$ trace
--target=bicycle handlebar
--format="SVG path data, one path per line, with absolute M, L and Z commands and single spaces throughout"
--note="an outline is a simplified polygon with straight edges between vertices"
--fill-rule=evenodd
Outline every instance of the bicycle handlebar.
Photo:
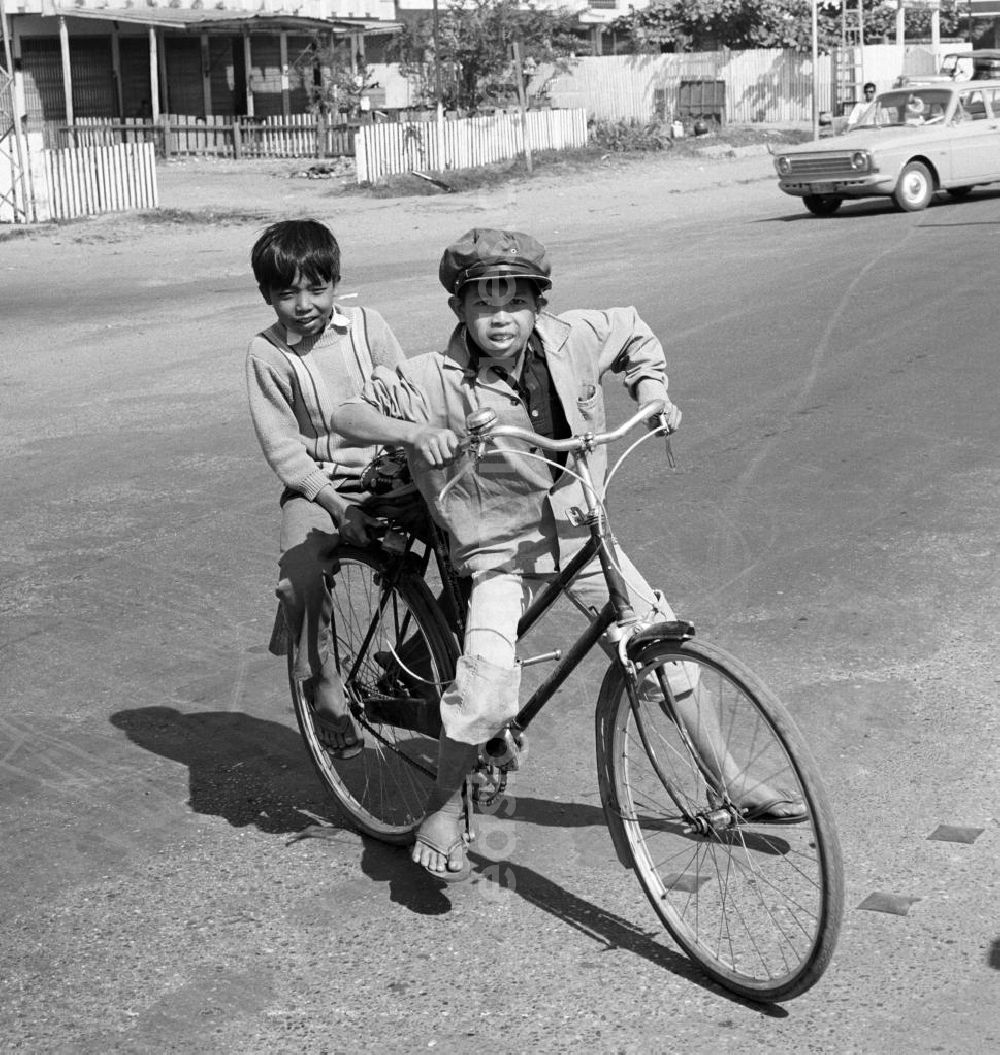
M 561 440 L 552 439 L 541 435 L 531 430 L 509 425 L 495 425 L 497 414 L 488 408 L 474 412 L 467 417 L 466 424 L 470 439 L 470 445 L 474 448 L 489 440 L 501 438 L 519 439 L 550 452 L 568 452 L 591 451 L 594 447 L 619 440 L 639 424 L 663 413 L 667 404 L 663 399 L 653 400 L 639 408 L 635 414 L 614 430 L 598 434 L 588 433 Z

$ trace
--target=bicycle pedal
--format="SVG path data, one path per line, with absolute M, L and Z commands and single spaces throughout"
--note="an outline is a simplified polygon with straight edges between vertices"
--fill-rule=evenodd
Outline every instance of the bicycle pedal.
M 527 743 L 523 730 L 515 734 L 511 729 L 507 728 L 499 735 L 490 739 L 484 746 L 482 752 L 486 763 L 499 769 L 503 772 L 517 771 L 520 767 L 522 761 L 527 755 Z

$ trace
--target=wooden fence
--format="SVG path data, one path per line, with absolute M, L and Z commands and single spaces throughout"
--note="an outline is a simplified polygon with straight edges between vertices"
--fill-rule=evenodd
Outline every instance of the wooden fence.
M 41 136 L 32 135 L 29 147 L 31 182 L 33 197 L 31 219 L 38 221 L 68 219 L 96 213 L 158 207 L 158 200 L 154 149 L 152 143 L 129 143 L 112 146 L 94 146 L 60 150 L 41 149 Z
M 325 157 L 353 155 L 356 125 L 329 122 L 312 114 L 257 118 L 221 116 L 164 115 L 156 122 L 142 119 L 80 118 L 71 125 L 48 121 L 45 129 L 46 147 L 66 148 L 152 142 L 162 156 L 183 155 L 205 155 L 235 157 Z
M 357 178 L 359 183 L 374 182 L 385 176 L 413 171 L 437 171 L 471 168 L 514 158 L 524 152 L 525 130 L 531 152 L 586 147 L 588 135 L 586 110 L 570 110 L 536 110 L 527 112 L 525 125 L 519 112 L 499 112 L 494 115 L 454 120 L 387 123 L 362 126 L 358 131 L 356 144 Z
M 681 82 L 724 82 L 725 101 L 723 121 L 735 123 L 811 121 L 813 73 L 810 55 L 779 49 L 762 49 L 744 52 L 714 52 L 611 56 L 581 59 L 554 80 L 551 89 L 552 101 L 559 106 L 585 106 L 595 119 L 648 121 L 658 112 L 669 118 L 680 113 Z M 817 71 L 817 88 L 823 109 L 830 106 L 830 57 L 821 56 Z

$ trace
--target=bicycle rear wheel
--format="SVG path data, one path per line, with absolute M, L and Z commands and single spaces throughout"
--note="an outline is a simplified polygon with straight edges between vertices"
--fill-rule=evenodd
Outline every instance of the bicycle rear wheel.
M 719 648 L 700 641 L 658 641 L 645 646 L 637 656 L 638 703 L 632 706 L 621 667 L 615 664 L 604 679 L 597 710 L 598 769 L 605 812 L 620 859 L 634 870 L 650 901 L 673 938 L 707 974 L 734 993 L 763 1002 L 794 998 L 816 983 L 831 959 L 843 912 L 843 881 L 840 849 L 833 819 L 815 763 L 784 707 L 743 665 Z M 800 821 L 776 824 L 774 812 L 755 817 L 744 808 L 776 798 L 801 803 Z
M 294 658 L 289 655 L 289 680 L 299 727 L 318 774 L 353 824 L 364 832 L 389 843 L 407 843 L 423 817 L 425 800 L 435 778 L 440 725 L 439 702 L 441 687 L 453 678 L 458 652 L 455 640 L 422 579 L 375 551 L 341 547 L 331 587 L 333 599 L 332 644 L 350 708 L 363 735 L 364 747 L 360 755 L 344 760 L 332 756 L 317 736 L 312 707 L 294 673 Z

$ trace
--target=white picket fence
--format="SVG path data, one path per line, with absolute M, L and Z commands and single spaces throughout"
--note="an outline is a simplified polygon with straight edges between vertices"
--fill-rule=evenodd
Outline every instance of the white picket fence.
M 155 122 L 149 119 L 104 117 L 77 118 L 72 125 L 54 121 L 47 121 L 45 131 L 47 145 L 52 148 L 117 145 L 121 143 L 153 142 L 164 156 L 191 155 L 246 157 L 296 157 L 345 156 L 353 153 L 353 130 L 356 124 L 322 122 L 314 114 L 292 114 L 287 117 L 271 116 L 261 118 L 164 114 Z
M 533 152 L 585 147 L 588 136 L 586 110 L 568 110 L 535 110 L 526 112 L 524 124 L 520 112 L 500 112 L 489 116 L 426 122 L 405 122 L 365 125 L 358 129 L 356 144 L 357 179 L 359 183 L 371 183 L 389 175 L 417 171 L 441 171 L 473 168 L 514 158 L 524 153 L 526 131 L 529 149 Z
M 138 143 L 53 150 L 43 149 L 41 132 L 26 135 L 27 163 L 26 179 L 17 181 L 10 179 L 9 187 L 16 195 L 18 214 L 6 215 L 0 207 L 0 222 L 18 221 L 37 222 L 68 219 L 100 213 L 158 207 L 158 197 L 154 144 Z M 0 165 L 0 190 L 4 189 L 5 169 Z
M 69 219 L 91 214 L 156 207 L 158 203 L 154 147 L 151 143 L 41 151 L 41 164 L 32 166 L 37 219 Z M 44 177 L 44 192 L 39 188 L 40 176 Z

